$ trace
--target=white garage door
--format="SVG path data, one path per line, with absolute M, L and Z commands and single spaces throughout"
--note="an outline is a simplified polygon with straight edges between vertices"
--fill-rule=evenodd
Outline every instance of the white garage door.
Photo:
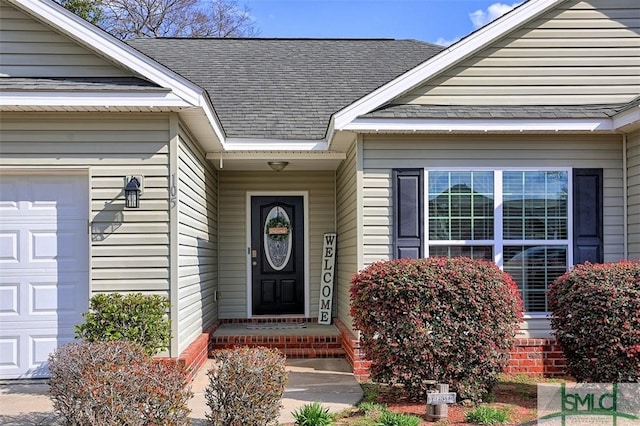
M 74 325 L 82 321 L 82 313 L 88 309 L 88 190 L 87 176 L 78 176 L 4 175 L 0 176 L 0 379 L 48 377 L 47 356 L 57 347 L 74 340 Z

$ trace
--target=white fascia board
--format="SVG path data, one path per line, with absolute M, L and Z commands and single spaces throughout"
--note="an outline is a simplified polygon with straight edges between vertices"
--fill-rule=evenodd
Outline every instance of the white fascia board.
M 437 119 L 430 120 L 410 119 L 357 119 L 345 126 L 343 130 L 351 131 L 410 132 L 414 131 L 435 132 L 527 132 L 546 131 L 610 131 L 614 130 L 612 119 L 568 119 L 564 120 L 536 119 Z
M 79 43 L 128 68 L 162 87 L 170 88 L 178 96 L 193 106 L 202 107 L 216 134 L 221 137 L 220 142 L 224 143 L 223 130 L 212 107 L 208 101 L 203 89 L 155 61 L 113 36 L 91 24 L 52 1 L 32 0 L 8 0 L 9 2 L 46 23 L 68 35 Z
M 326 139 L 328 147 L 328 150 L 331 146 L 331 144 L 336 131 L 335 124 L 335 115 L 332 115 L 329 122 L 326 134 Z
M 345 126 L 358 117 L 372 111 L 385 103 L 419 85 L 443 70 L 458 63 L 524 23 L 536 17 L 565 0 L 529 0 L 518 8 L 480 29 L 419 65 L 336 113 L 335 118 L 335 130 L 346 130 Z
M 210 124 L 212 129 L 218 140 L 220 144 L 224 147 L 226 143 L 226 137 L 223 130 L 222 124 L 221 124 L 213 106 L 211 105 L 210 100 L 205 94 L 204 92 L 201 92 L 198 105 L 202 107 L 205 115 Z
M 268 151 L 263 152 L 257 151 L 241 151 L 231 152 L 227 151 L 225 152 L 211 152 L 206 154 L 206 160 L 283 160 L 303 160 L 307 159 L 312 160 L 344 160 L 346 157 L 346 153 L 336 152 L 308 151 L 282 151 L 278 152 Z
M 640 106 L 636 106 L 617 114 L 613 118 L 613 126 L 615 129 L 619 129 L 625 126 L 631 125 L 640 122 Z
M 270 139 L 248 138 L 227 138 L 224 147 L 226 151 L 324 151 L 328 150 L 328 143 L 324 140 L 306 140 Z
M 0 106 L 96 106 L 107 107 L 111 106 L 160 107 L 195 108 L 192 104 L 171 93 L 151 93 L 119 92 L 115 93 L 93 92 L 27 92 L 23 91 L 9 92 L 3 91 L 0 95 Z

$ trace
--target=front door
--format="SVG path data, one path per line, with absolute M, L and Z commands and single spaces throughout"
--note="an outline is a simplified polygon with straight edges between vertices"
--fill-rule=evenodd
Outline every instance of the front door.
M 252 299 L 252 315 L 304 314 L 304 231 L 304 205 L 302 196 L 252 196 L 251 201 L 251 243 Z

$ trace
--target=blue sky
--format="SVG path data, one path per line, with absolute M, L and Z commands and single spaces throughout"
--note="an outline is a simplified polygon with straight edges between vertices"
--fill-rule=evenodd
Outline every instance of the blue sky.
M 289 37 L 368 38 L 375 37 L 405 39 L 414 39 L 448 45 L 501 15 L 520 3 L 508 0 L 501 2 L 481 0 L 246 0 L 238 2 L 248 6 L 260 32 L 259 37 Z

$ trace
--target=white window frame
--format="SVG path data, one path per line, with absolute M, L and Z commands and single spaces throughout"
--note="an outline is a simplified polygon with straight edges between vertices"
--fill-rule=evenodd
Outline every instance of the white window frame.
M 571 167 L 424 167 L 424 224 L 424 232 L 423 257 L 429 257 L 429 245 L 435 245 L 449 246 L 454 245 L 466 246 L 477 245 L 488 245 L 493 247 L 495 264 L 502 270 L 504 261 L 503 256 L 504 246 L 530 245 L 535 246 L 541 245 L 550 246 L 567 246 L 567 271 L 573 264 L 573 183 Z M 429 236 L 429 172 L 489 172 L 493 172 L 494 180 L 493 194 L 494 200 L 494 240 L 444 240 L 430 241 Z M 504 240 L 502 195 L 503 191 L 503 173 L 508 171 L 527 172 L 533 172 L 558 171 L 567 173 L 568 190 L 567 207 L 567 240 Z M 530 312 L 524 311 L 524 319 L 548 318 L 548 312 Z

